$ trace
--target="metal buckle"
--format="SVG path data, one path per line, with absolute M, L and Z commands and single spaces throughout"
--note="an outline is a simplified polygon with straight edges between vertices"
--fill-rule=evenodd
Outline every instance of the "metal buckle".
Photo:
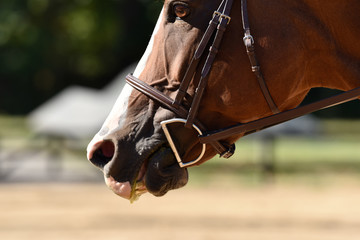
M 231 17 L 227 15 L 223 14 L 221 14 L 220 18 L 228 20 L 227 22 L 227 26 L 231 21 Z
M 250 46 L 254 45 L 254 40 L 253 36 L 249 34 L 245 34 L 245 36 L 243 38 L 244 43 L 246 47 L 250 47 Z
M 194 160 L 184 163 L 182 160 L 177 148 L 176 147 L 172 137 L 167 126 L 168 125 L 172 123 L 180 123 L 178 122 L 185 124 L 187 120 L 179 118 L 173 118 L 175 119 L 166 120 L 161 122 L 161 125 L 166 137 L 173 152 L 175 156 L 180 167 L 183 168 L 191 166 L 195 164 L 201 160 L 205 153 L 206 149 L 206 144 L 203 144 L 199 143 L 202 145 L 202 149 L 200 155 Z M 198 135 L 202 135 L 202 131 L 194 124 L 191 126 L 200 134 Z
M 228 20 L 227 24 L 229 24 L 231 20 L 231 17 L 222 13 L 218 11 L 214 11 L 213 15 L 213 19 L 215 16 L 219 16 L 219 19 L 224 19 Z
M 220 13 L 222 12 L 214 11 L 213 16 L 212 15 L 213 19 L 215 16 L 219 16 L 219 18 L 220 18 L 222 14 Z
M 221 154 L 220 155 L 221 158 L 225 158 L 227 159 L 233 156 L 233 155 L 235 151 L 235 144 L 230 144 L 232 145 L 227 146 L 227 150 Z

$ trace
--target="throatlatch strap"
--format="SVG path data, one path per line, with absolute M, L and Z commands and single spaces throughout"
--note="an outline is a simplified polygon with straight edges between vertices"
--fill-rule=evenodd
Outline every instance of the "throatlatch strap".
M 230 23 L 231 19 L 229 15 L 233 4 L 233 0 L 226 0 L 225 3 L 223 12 L 216 11 L 214 12 L 213 19 L 216 17 L 220 20 L 217 26 L 217 30 L 212 44 L 209 49 L 209 53 L 202 69 L 200 80 L 197 87 L 195 91 L 195 95 L 186 121 L 185 127 L 191 127 L 197 115 L 201 100 L 206 87 L 209 73 L 216 56 L 224 34 L 226 30 L 227 25 Z
M 229 127 L 206 133 L 202 136 L 200 136 L 200 143 L 209 143 L 213 141 L 218 140 L 224 139 L 235 135 L 242 134 L 246 135 L 290 120 L 294 119 L 307 114 L 334 106 L 357 99 L 360 95 L 360 87 L 325 99 L 286 111 L 264 118 L 247 123 L 234 125 Z
M 177 94 L 175 98 L 174 103 L 176 105 L 181 105 L 181 103 L 187 92 L 187 90 L 192 79 L 193 78 L 198 66 L 198 64 L 213 34 L 216 29 L 216 28 L 219 23 L 219 15 L 213 14 L 213 16 L 197 48 L 188 68 L 182 80 Z M 218 10 L 219 12 L 223 7 L 224 2 L 222 2 Z
M 269 91 L 268 87 L 261 71 L 260 66 L 257 60 L 255 53 L 255 43 L 253 38 L 250 32 L 250 27 L 248 17 L 247 5 L 247 1 L 246 0 L 242 0 L 241 3 L 242 19 L 244 32 L 244 36 L 243 40 L 245 45 L 248 57 L 251 64 L 252 71 L 255 75 L 256 77 L 262 92 L 266 100 L 269 107 L 274 114 L 278 113 L 280 112 L 271 95 Z

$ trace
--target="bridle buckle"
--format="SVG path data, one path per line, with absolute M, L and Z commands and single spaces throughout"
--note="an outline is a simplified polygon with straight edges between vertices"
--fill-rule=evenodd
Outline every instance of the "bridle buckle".
M 214 11 L 212 18 L 215 18 L 213 17 L 218 16 L 220 19 L 220 17 L 222 14 L 222 13 L 218 11 Z
M 220 18 L 223 19 L 227 20 L 227 26 L 231 21 L 231 17 L 225 14 L 221 14 Z
M 244 43 L 247 48 L 253 46 L 254 44 L 254 40 L 253 36 L 249 34 L 245 34 L 245 36 L 243 38 Z
M 227 20 L 227 26 L 231 21 L 231 17 L 228 15 L 222 13 L 218 11 L 214 11 L 213 15 L 213 19 L 216 15 L 217 17 L 218 15 L 219 19 L 223 19 Z
M 235 152 L 235 144 L 230 144 L 232 145 L 227 146 L 227 150 L 221 154 L 220 155 L 221 158 L 225 158 L 227 159 L 231 157 Z

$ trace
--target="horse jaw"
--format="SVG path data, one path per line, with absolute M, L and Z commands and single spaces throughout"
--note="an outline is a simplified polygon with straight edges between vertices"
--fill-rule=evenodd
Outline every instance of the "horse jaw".
M 186 168 L 180 168 L 173 154 L 171 149 L 168 147 L 162 147 L 150 158 L 146 169 L 146 173 L 144 177 L 146 187 L 149 192 L 155 196 L 162 196 L 166 194 L 170 190 L 177 189 L 182 187 L 186 185 L 188 181 L 188 173 Z

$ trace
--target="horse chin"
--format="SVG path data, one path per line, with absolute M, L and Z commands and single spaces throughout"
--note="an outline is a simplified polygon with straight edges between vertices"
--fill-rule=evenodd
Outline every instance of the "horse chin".
M 147 191 L 156 196 L 162 196 L 166 194 L 170 190 L 180 188 L 186 185 L 188 181 L 188 173 L 186 168 L 180 168 L 171 149 L 168 147 L 162 147 L 152 155 L 149 159 L 147 165 L 145 174 L 143 178 Z

